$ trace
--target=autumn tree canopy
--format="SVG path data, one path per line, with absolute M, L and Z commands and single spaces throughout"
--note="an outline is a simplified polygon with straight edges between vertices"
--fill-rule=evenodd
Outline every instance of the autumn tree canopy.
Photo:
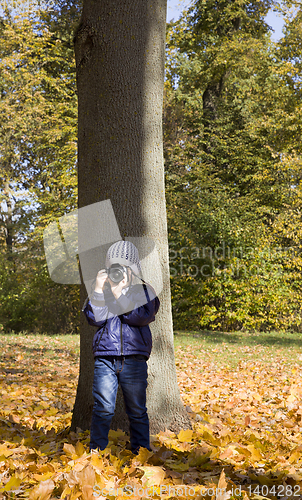
M 165 188 L 167 204 L 170 267 L 174 328 L 247 329 L 300 328 L 300 291 L 301 131 L 301 10 L 299 2 L 291 0 L 278 4 L 270 0 L 258 2 L 194 2 L 179 20 L 168 25 L 166 43 L 166 73 L 164 103 Z M 1 15 L 1 102 L 0 106 L 1 202 L 1 303 L 0 322 L 6 330 L 41 329 L 48 332 L 77 331 L 79 324 L 78 302 L 79 292 L 76 285 L 57 285 L 49 280 L 42 243 L 42 232 L 47 225 L 77 207 L 76 137 L 77 104 L 73 34 L 80 17 L 80 2 L 60 0 L 54 3 L 54 10 L 12 11 L 10 1 Z M 278 42 L 273 42 L 265 17 L 270 8 L 280 9 L 285 19 L 284 34 Z M 54 306 L 58 312 L 58 321 L 48 320 Z

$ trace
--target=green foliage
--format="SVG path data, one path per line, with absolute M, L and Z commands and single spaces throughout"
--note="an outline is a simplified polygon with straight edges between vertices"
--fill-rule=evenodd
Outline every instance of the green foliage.
M 78 333 L 80 312 L 77 286 L 60 285 L 50 280 L 46 266 L 40 258 L 34 257 L 26 253 L 16 255 L 13 262 L 7 260 L 4 256 L 0 256 L 0 279 L 1 323 L 4 330 L 20 332 L 24 331 L 36 333 L 60 334 L 64 333 L 69 334 Z
M 178 21 L 169 26 L 167 46 L 167 72 L 165 110 L 165 148 L 168 219 L 170 247 L 173 256 L 171 279 L 174 323 L 176 328 L 251 329 L 301 328 L 300 291 L 298 284 L 301 279 L 300 239 L 295 237 L 288 238 L 288 223 L 293 234 L 298 235 L 300 226 L 299 213 L 301 207 L 300 184 L 301 174 L 300 143 L 299 139 L 301 126 L 299 62 L 302 54 L 294 43 L 301 28 L 300 10 L 287 22 L 284 38 L 277 44 L 272 44 L 264 18 L 273 2 L 248 2 L 236 0 L 232 2 L 196 2 Z
M 301 331 L 301 181 L 301 77 L 302 63 L 301 40 L 302 19 L 300 5 L 296 0 L 287 0 L 280 4 L 273 0 L 217 0 L 196 0 L 177 22 L 168 25 L 164 120 L 164 145 L 173 315 L 175 328 L 245 329 L 254 330 L 293 329 Z M 81 0 L 57 0 L 53 10 L 38 8 L 39 0 L 32 0 L 32 9 L 22 9 L 22 2 L 3 1 L 0 28 L 2 42 L 0 50 L 0 274 L 1 324 L 7 329 L 56 333 L 77 331 L 79 318 L 79 291 L 77 286 L 57 285 L 48 278 L 42 242 L 43 230 L 50 222 L 77 207 L 76 147 L 77 108 L 73 36 L 79 20 Z M 265 16 L 272 6 L 285 16 L 284 37 L 277 43 L 272 43 Z
M 79 315 L 79 287 L 65 287 L 52 282 L 47 273 L 42 238 L 43 230 L 51 221 L 77 207 L 76 137 L 77 131 L 77 107 L 75 69 L 71 30 L 76 21 L 76 2 L 71 4 L 72 19 L 57 7 L 51 15 L 49 11 L 38 9 L 34 2 L 29 10 L 24 11 L 17 2 L 2 2 L 0 64 L 0 90 L 1 94 L 0 109 L 0 202 L 1 206 L 0 223 L 1 293 L 3 306 L 0 315 L 0 321 L 5 327 L 18 331 L 25 328 L 31 331 L 42 331 L 52 333 L 77 331 Z

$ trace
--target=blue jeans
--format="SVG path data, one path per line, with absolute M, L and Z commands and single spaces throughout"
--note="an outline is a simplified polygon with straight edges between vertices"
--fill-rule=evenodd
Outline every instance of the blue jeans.
M 107 357 L 95 357 L 93 389 L 94 404 L 92 416 L 90 440 L 90 449 L 105 449 L 108 443 L 108 434 L 114 413 L 118 386 L 120 384 L 123 394 L 126 411 L 130 424 L 130 442 L 132 452 L 137 453 L 140 447 L 144 447 L 150 450 L 149 431 L 149 422 L 146 405 L 147 371 L 147 364 L 145 359 L 141 356 L 139 358 L 127 357 L 123 358 L 119 357 L 109 356 Z

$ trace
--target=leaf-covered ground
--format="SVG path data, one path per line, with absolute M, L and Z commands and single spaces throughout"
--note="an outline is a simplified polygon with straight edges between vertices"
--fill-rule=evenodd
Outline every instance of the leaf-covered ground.
M 176 498 L 199 498 L 225 500 L 232 498 L 257 498 L 261 497 L 298 499 L 302 497 L 302 401 L 302 343 L 298 336 L 275 335 L 277 340 L 273 342 L 268 337 L 207 333 L 176 336 L 176 361 L 179 385 L 183 401 L 192 420 L 192 430 L 182 431 L 177 435 L 167 431 L 152 437 L 152 452 L 143 449 L 137 457 L 129 451 L 129 437 L 120 431 L 111 431 L 108 449 L 98 454 L 88 454 L 89 432 L 74 434 L 66 431 L 70 423 L 78 375 L 79 337 L 10 336 L 0 336 L 1 361 L 0 368 L 1 400 L 0 415 L 0 498 L 28 498 L 32 500 L 45 500 L 59 498 L 73 499 Z

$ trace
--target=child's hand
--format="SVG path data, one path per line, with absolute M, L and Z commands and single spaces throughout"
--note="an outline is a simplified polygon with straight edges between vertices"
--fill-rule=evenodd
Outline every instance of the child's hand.
M 105 269 L 103 269 L 99 271 L 97 275 L 95 287 L 95 291 L 99 293 L 103 293 L 104 285 L 108 278 L 108 277 L 107 273 Z
M 115 283 L 108 278 L 108 282 L 109 282 L 111 286 L 111 290 L 115 298 L 118 299 L 123 291 L 121 290 L 129 284 L 127 277 L 127 276 L 125 273 L 123 280 L 122 279 L 119 283 Z

